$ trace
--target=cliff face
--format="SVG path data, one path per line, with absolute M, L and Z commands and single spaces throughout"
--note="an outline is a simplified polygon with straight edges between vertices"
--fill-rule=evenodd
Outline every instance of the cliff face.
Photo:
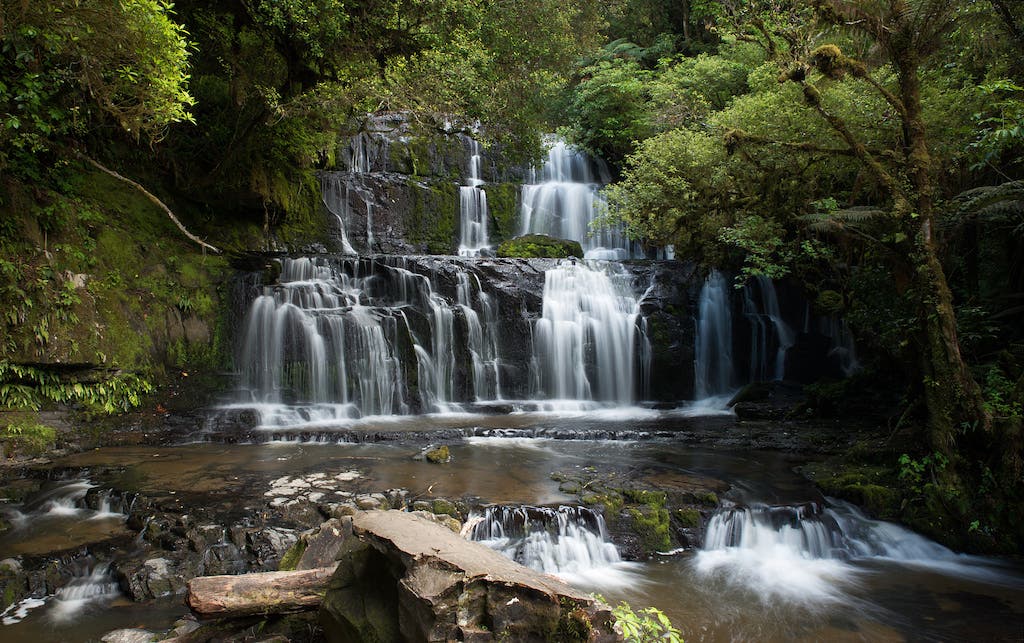
M 429 134 L 413 130 L 400 114 L 385 114 L 370 118 L 341 151 L 337 170 L 320 172 L 325 220 L 326 247 L 329 251 L 365 254 L 454 254 L 459 246 L 460 204 L 459 186 L 468 184 L 474 143 L 469 135 L 453 132 L 433 132 Z M 479 168 L 488 205 L 488 228 L 492 246 L 515 235 L 518 216 L 518 187 L 524 172 L 509 169 L 498 153 L 481 150 Z

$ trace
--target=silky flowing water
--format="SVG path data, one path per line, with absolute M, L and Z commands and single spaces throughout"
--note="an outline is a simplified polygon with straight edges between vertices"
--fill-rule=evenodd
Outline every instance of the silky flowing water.
M 1024 577 L 1018 568 L 989 559 L 958 556 L 898 527 L 871 523 L 843 503 L 828 503 L 792 469 L 799 461 L 781 453 L 689 448 L 665 434 L 701 430 L 706 423 L 716 432 L 732 419 L 698 418 L 639 410 L 614 416 L 530 414 L 433 418 L 434 431 L 446 426 L 471 435 L 447 439 L 454 461 L 442 466 L 413 459 L 423 446 L 422 441 L 336 443 L 319 436 L 257 444 L 197 443 L 171 447 L 110 447 L 70 456 L 56 463 L 63 468 L 118 469 L 104 484 L 190 503 L 221 503 L 236 510 L 263 506 L 272 481 L 282 476 L 359 472 L 346 488 L 359 491 L 404 487 L 412 497 L 436 496 L 472 498 L 478 506 L 545 507 L 568 539 L 561 547 L 582 547 L 593 560 L 587 569 L 563 569 L 566 579 L 613 602 L 626 600 L 636 607 L 652 605 L 667 612 L 688 640 L 1010 640 L 1020 636 L 1024 622 Z M 598 538 L 579 531 L 588 524 L 600 534 L 593 517 L 576 518 L 575 498 L 562 493 L 550 474 L 555 471 L 581 471 L 598 462 L 602 468 L 635 472 L 651 486 L 685 478 L 718 481 L 731 487 L 723 496 L 725 509 L 712 519 L 704 550 L 667 553 L 647 562 L 623 562 Z M 2 640 L 83 640 L 76 633 L 140 624 L 163 629 L 185 609 L 159 602 L 147 609 L 95 590 L 101 601 L 78 613 L 70 624 L 58 617 L 58 597 L 31 611 L 22 622 L 0 628 Z M 499 436 L 531 433 L 583 437 L 613 430 L 636 435 L 632 440 L 561 439 Z M 802 541 L 831 543 L 836 528 L 847 535 L 843 552 L 798 545 Z M 423 430 L 421 418 L 407 418 L 406 425 L 391 421 L 389 429 L 414 435 Z M 536 542 L 530 555 L 559 574 L 557 558 L 544 563 L 548 545 Z M 0 544 L 2 557 L 11 555 L 11 534 Z M 883 545 L 864 545 L 879 537 L 895 548 L 887 555 Z M 68 525 L 90 519 L 68 513 Z

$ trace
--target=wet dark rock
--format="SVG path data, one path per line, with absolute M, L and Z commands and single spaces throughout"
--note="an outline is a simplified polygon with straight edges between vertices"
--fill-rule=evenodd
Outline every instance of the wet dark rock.
M 780 420 L 790 418 L 795 410 L 807 400 L 800 385 L 788 382 L 758 382 L 747 385 L 742 389 L 727 403 L 741 420 Z
M 294 530 L 275 527 L 265 527 L 265 528 L 247 533 L 246 540 L 248 548 L 256 557 L 256 567 L 260 570 L 267 571 L 276 570 L 279 562 L 282 557 L 295 542 L 298 538 L 298 533 Z
M 167 557 L 160 557 L 137 561 L 120 561 L 114 565 L 121 587 L 133 600 L 142 601 L 184 592 L 187 580 L 199 574 L 197 561 L 190 561 L 181 556 L 177 560 Z

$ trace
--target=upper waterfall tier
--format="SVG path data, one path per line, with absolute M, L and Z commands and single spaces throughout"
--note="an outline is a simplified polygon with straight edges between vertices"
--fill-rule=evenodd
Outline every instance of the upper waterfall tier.
M 635 253 L 620 226 L 608 225 L 599 221 L 607 209 L 599 189 L 610 181 L 607 169 L 603 163 L 590 157 L 560 140 L 555 140 L 550 146 L 545 162 L 539 170 L 532 171 L 527 183 L 522 189 L 520 224 L 520 234 L 540 233 L 559 238 L 577 240 L 582 245 L 586 258 L 618 260 L 631 258 Z

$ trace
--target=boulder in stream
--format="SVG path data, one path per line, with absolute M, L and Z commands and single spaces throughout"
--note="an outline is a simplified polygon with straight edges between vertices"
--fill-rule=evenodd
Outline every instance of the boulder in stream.
M 535 572 L 478 543 L 466 541 L 448 529 L 410 513 L 394 511 L 368 511 L 353 516 L 353 530 L 357 538 L 346 539 L 340 551 L 338 567 L 329 584 L 320 612 L 320 620 L 329 641 L 444 641 L 448 640 L 585 641 L 619 641 L 609 607 L 555 578 Z

